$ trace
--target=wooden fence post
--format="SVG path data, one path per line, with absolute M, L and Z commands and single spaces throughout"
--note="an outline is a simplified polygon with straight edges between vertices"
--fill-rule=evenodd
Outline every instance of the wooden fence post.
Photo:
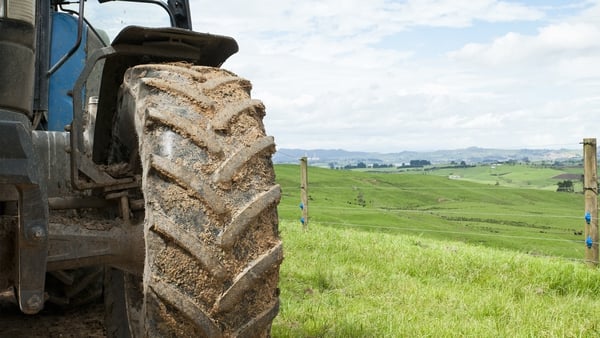
M 596 138 L 587 138 L 583 140 L 584 164 L 584 180 L 585 218 L 586 222 L 585 229 L 585 241 L 586 245 L 585 254 L 585 260 L 588 265 L 593 266 L 597 266 L 599 261 L 599 248 L 598 243 L 599 239 L 598 226 L 598 206 L 597 197 L 598 191 Z
M 303 157 L 300 159 L 301 169 L 301 200 L 302 216 L 301 220 L 303 225 L 303 229 L 306 230 L 308 229 L 308 219 L 309 221 L 308 212 L 308 176 L 307 169 L 308 165 L 307 161 L 307 157 Z

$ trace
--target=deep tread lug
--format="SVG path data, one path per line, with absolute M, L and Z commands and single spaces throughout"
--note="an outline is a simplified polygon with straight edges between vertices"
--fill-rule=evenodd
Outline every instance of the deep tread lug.
M 259 117 L 262 118 L 264 114 L 264 110 L 265 108 L 263 104 L 260 100 L 249 100 L 251 99 L 240 102 L 239 104 L 228 106 L 217 113 L 217 117 L 215 119 L 212 123 L 212 130 L 225 130 L 227 129 L 232 118 L 241 114 L 246 111 L 251 110 L 254 112 L 260 112 Z
M 276 264 L 280 264 L 283 259 L 283 251 L 282 244 L 280 243 L 249 264 L 249 266 L 240 273 L 235 279 L 233 283 L 228 290 L 224 292 L 215 305 L 215 311 L 222 312 L 231 310 L 239 301 L 244 292 L 245 292 L 260 280 L 260 276 L 267 270 Z
M 153 217 L 153 230 L 169 237 L 169 239 L 176 242 L 181 247 L 198 259 L 201 264 L 206 267 L 207 271 L 210 271 L 215 278 L 222 280 L 225 276 L 224 268 L 218 259 L 215 257 L 201 244 L 197 240 L 195 237 L 179 227 L 168 218 L 160 213 L 156 213 Z
M 203 310 L 191 301 L 187 296 L 171 285 L 162 281 L 156 277 L 151 288 L 154 293 L 163 300 L 179 310 L 181 313 L 185 314 L 187 318 L 195 323 L 197 327 L 202 329 L 203 335 L 205 337 L 221 337 L 221 333 L 220 329 Z
M 265 210 L 268 206 L 279 202 L 281 194 L 281 189 L 279 185 L 275 185 L 269 190 L 259 195 L 257 195 L 255 199 L 249 203 L 236 215 L 234 217 L 232 221 L 225 229 L 220 238 L 220 246 L 226 248 L 231 248 L 235 243 L 235 241 L 247 227 L 249 223 Z
M 218 183 L 222 183 L 230 181 L 234 175 L 243 164 L 247 163 L 250 158 L 257 154 L 262 152 L 267 149 L 274 149 L 274 138 L 271 136 L 267 136 L 254 143 L 251 147 L 247 147 L 240 150 L 221 165 L 221 166 L 213 175 L 213 182 Z
M 209 185 L 198 180 L 196 175 L 188 169 L 178 166 L 166 158 L 157 155 L 153 155 L 151 160 L 153 168 L 176 181 L 181 186 L 193 192 L 199 198 L 205 201 L 205 203 L 209 205 L 211 209 L 217 213 L 224 213 L 226 210 L 217 193 Z

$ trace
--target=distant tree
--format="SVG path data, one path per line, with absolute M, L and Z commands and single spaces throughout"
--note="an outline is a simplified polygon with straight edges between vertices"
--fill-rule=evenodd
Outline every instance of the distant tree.
M 366 205 L 366 201 L 365 201 L 363 193 L 359 190 L 356 200 L 357 204 L 363 207 L 367 206 Z
M 365 168 L 368 166 L 363 162 L 359 162 L 356 166 L 356 168 Z
M 413 167 L 422 167 L 427 165 L 431 165 L 431 162 L 427 160 L 410 160 L 410 166 Z
M 572 181 L 570 180 L 564 180 L 566 181 L 558 182 L 557 185 L 558 185 L 557 192 L 574 192 L 574 186 Z

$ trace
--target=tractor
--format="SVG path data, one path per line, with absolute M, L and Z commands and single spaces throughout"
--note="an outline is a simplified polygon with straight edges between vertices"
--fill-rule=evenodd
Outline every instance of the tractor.
M 102 298 L 105 306 L 105 328 L 108 337 L 269 337 L 272 323 L 279 310 L 278 278 L 283 251 L 278 229 L 277 207 L 282 190 L 277 186 L 271 157 L 276 149 L 273 137 L 266 135 L 263 123 L 265 108 L 261 101 L 250 98 L 251 82 L 219 67 L 239 48 L 234 38 L 193 32 L 188 0 L 127 0 L 162 7 L 172 27 L 156 28 L 129 26 L 122 29 L 110 43 L 103 31 L 94 28 L 85 17 L 85 1 L 49 0 L 0 0 L 0 291 L 12 294 L 15 305 L 25 314 L 36 314 L 46 306 L 72 309 Z

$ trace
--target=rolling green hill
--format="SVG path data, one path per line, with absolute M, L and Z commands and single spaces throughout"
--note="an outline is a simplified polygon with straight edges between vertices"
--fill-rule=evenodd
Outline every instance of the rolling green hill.
M 582 194 L 564 193 L 532 189 L 524 189 L 475 183 L 467 180 L 453 180 L 441 175 L 395 174 L 371 173 L 333 170 L 309 167 L 309 207 L 310 221 L 333 227 L 352 227 L 366 231 L 404 233 L 434 239 L 448 239 L 543 255 L 552 255 L 578 259 L 584 256 L 583 236 L 577 233 L 583 229 L 584 202 Z M 282 219 L 299 220 L 301 213 L 299 206 L 300 200 L 299 165 L 276 165 L 277 180 L 282 186 L 283 192 L 279 212 Z M 532 175 L 532 180 L 536 180 L 536 171 L 541 176 L 547 175 L 545 169 L 529 168 L 530 173 L 520 172 L 519 176 Z
M 506 187 L 541 189 L 551 191 L 556 191 L 558 182 L 562 180 L 554 177 L 566 174 L 571 174 L 575 177 L 583 175 L 583 168 L 579 167 L 551 167 L 520 165 L 512 165 L 502 164 L 500 165 L 478 165 L 474 167 L 437 169 L 428 171 L 429 174 L 448 177 L 452 176 L 462 180 L 491 185 L 498 185 Z M 580 179 L 571 179 L 575 185 L 575 192 L 582 192 L 582 185 Z

